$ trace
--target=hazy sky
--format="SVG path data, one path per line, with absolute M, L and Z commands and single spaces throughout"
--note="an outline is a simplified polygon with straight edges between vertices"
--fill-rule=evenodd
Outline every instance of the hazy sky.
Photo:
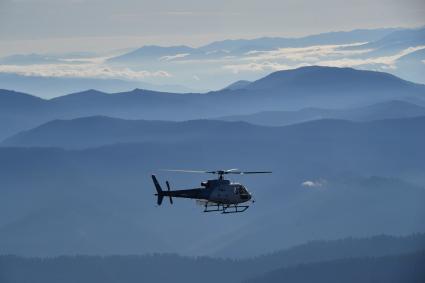
M 319 1 L 299 0 L 216 0 L 212 1 L 190 0 L 179 1 L 175 0 L 155 1 L 133 0 L 0 0 L 0 55 L 15 53 L 40 52 L 59 52 L 77 50 L 110 50 L 128 47 L 135 47 L 147 44 L 160 44 L 165 45 L 178 44 L 199 45 L 215 40 L 229 38 L 249 38 L 261 36 L 298 36 L 321 32 L 362 28 L 421 26 L 425 24 L 425 0 L 323 0 Z

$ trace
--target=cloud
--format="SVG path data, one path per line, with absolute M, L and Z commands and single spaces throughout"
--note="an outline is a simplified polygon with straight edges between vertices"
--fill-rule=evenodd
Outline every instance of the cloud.
M 169 61 L 180 58 L 183 58 L 191 54 L 188 53 L 182 53 L 180 54 L 164 56 L 160 57 L 159 60 L 162 61 Z
M 264 62 L 254 62 L 243 64 L 231 64 L 223 66 L 223 69 L 229 70 L 236 74 L 249 71 L 250 72 L 259 72 L 272 71 L 285 70 L 299 67 L 309 65 L 307 64 L 299 64 L 295 66 L 273 62 L 266 61 Z
M 205 52 L 206 55 L 209 55 L 219 53 L 230 53 L 230 51 L 225 49 L 221 49 L 219 50 L 214 50 Z
M 64 63 L 52 64 L 41 64 L 19 65 L 4 65 L 0 64 L 0 73 L 12 73 L 25 76 L 59 77 L 80 78 L 95 78 L 114 79 L 137 80 L 142 80 L 147 78 L 158 77 L 165 78 L 173 76 L 166 71 L 162 70 L 155 71 L 137 70 L 133 70 L 129 68 L 124 68 L 112 67 L 105 64 L 107 59 L 111 58 L 111 56 L 103 56 L 105 57 L 82 58 L 72 59 L 74 58 L 59 59 Z
M 389 56 L 374 57 L 362 59 L 345 58 L 334 60 L 326 60 L 318 62 L 317 61 L 317 65 L 327 66 L 340 67 L 355 67 L 365 65 L 383 65 L 384 68 L 391 69 L 395 69 L 396 67 L 395 65 L 397 60 L 404 56 L 416 51 L 420 50 L 425 49 L 425 45 L 421 45 L 423 46 L 410 47 L 399 52 L 399 53 Z
M 419 50 L 425 49 L 425 45 L 410 47 L 390 56 L 384 56 L 364 58 L 353 58 L 351 57 L 366 53 L 371 51 L 371 49 L 355 50 L 349 50 L 343 49 L 343 47 L 360 45 L 360 42 L 355 44 L 314 46 L 298 48 L 282 48 L 271 51 L 250 51 L 245 53 L 246 57 L 242 57 L 231 64 L 224 65 L 223 68 L 230 70 L 235 74 L 246 71 L 258 72 L 284 70 L 297 68 L 302 66 L 315 65 L 337 67 L 357 67 L 367 65 L 378 65 L 383 69 L 395 69 L 397 60 L 406 55 Z M 252 61 L 247 63 L 238 63 L 246 61 Z
M 310 188 L 320 188 L 324 187 L 327 183 L 327 181 L 323 179 L 320 179 L 315 181 L 307 180 L 301 183 L 302 188 L 303 187 Z
M 255 72 L 274 71 L 290 69 L 316 64 L 325 58 L 335 58 L 361 54 L 371 51 L 371 49 L 355 50 L 349 50 L 344 48 L 349 47 L 358 46 L 365 43 L 352 43 L 354 44 L 331 45 L 321 45 L 296 48 L 281 48 L 269 51 L 261 51 L 253 50 L 246 53 L 233 64 L 228 64 L 222 67 L 225 69 L 231 70 L 233 73 L 237 73 L 247 71 Z M 246 61 L 252 61 L 248 63 L 237 63 Z
M 366 53 L 371 51 L 371 49 L 365 49 L 355 50 L 343 49 L 347 47 L 359 46 L 365 43 L 352 43 L 354 44 L 330 45 L 321 45 L 304 47 L 296 48 L 280 48 L 275 50 L 267 51 L 256 51 L 256 50 L 245 53 L 246 56 L 244 60 L 254 61 L 273 60 L 287 60 L 294 61 L 311 62 L 318 61 L 321 57 L 336 56 L 348 56 Z
M 47 65 L 43 64 L 28 65 L 24 66 L 20 65 L 0 65 L 0 73 L 12 73 L 20 75 L 29 76 L 56 77 L 92 78 L 126 79 L 129 80 L 140 80 L 151 77 L 171 77 L 171 74 L 163 70 L 153 71 L 149 71 L 141 70 L 137 71 L 129 68 L 113 68 L 109 66 L 101 64 L 93 64 L 51 64 Z

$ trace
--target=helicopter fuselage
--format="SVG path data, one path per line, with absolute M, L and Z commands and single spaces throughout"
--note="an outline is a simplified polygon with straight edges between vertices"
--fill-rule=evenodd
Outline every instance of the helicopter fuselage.
M 162 201 L 162 197 L 167 197 L 188 198 L 207 201 L 213 203 L 230 205 L 228 204 L 238 204 L 246 202 L 250 200 L 252 196 L 251 195 L 244 186 L 238 183 L 233 183 L 228 180 L 220 179 L 209 180 L 200 184 L 203 187 L 191 189 L 177 190 L 162 190 L 154 175 L 152 177 L 157 190 L 158 202 L 158 206 Z
M 251 199 L 251 195 L 244 186 L 238 183 L 233 183 L 228 180 L 223 180 L 217 179 L 219 180 L 209 180 L 205 183 L 205 189 L 210 191 L 209 197 L 207 199 L 208 201 L 217 203 L 230 204 L 237 204 L 246 202 Z

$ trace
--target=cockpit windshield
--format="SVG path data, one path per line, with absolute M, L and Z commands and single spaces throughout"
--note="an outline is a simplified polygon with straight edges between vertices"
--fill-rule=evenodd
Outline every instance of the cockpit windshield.
M 242 195 L 247 194 L 248 194 L 248 193 L 245 187 L 241 185 L 237 185 L 239 186 L 236 186 L 235 191 L 235 193 Z

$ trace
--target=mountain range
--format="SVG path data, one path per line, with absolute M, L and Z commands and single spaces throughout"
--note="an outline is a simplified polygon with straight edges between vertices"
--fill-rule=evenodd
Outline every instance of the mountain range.
M 40 97 L 47 98 L 47 99 L 64 95 L 71 93 L 75 93 L 85 89 L 95 88 L 100 91 L 109 92 L 121 92 L 136 88 L 143 89 L 148 89 L 156 91 L 171 91 L 180 93 L 191 92 L 195 90 L 179 85 L 158 85 L 141 81 L 120 79 L 100 78 L 59 77 L 39 76 L 24 76 L 16 74 L 6 73 L 0 73 L 0 85 L 2 89 L 11 89 L 18 90 L 21 92 L 27 92 Z
M 421 267 L 424 262 L 424 238 L 423 234 L 401 237 L 377 236 L 359 239 L 348 238 L 334 241 L 317 241 L 301 245 L 285 250 L 255 258 L 235 261 L 236 260 L 205 257 L 186 257 L 170 254 L 138 255 L 90 256 L 84 255 L 43 258 L 38 257 L 28 258 L 6 255 L 0 256 L 0 275 L 3 282 L 38 282 L 51 283 L 59 281 L 64 282 L 88 282 L 93 283 L 102 282 L 106 283 L 119 281 L 128 283 L 144 281 L 155 282 L 168 282 L 172 281 L 199 282 L 199 277 L 205 282 L 215 282 L 218 276 L 221 282 L 273 282 L 280 280 L 287 282 L 357 282 L 358 278 L 363 282 L 375 282 L 379 281 L 392 282 L 421 282 L 425 275 Z M 220 271 L 220 275 L 214 276 L 205 276 L 211 269 Z M 165 266 L 168 272 L 162 272 Z
M 192 256 L 211 256 L 245 258 L 275 251 L 317 239 L 331 240 L 350 236 L 363 237 L 380 234 L 405 235 L 424 231 L 425 142 L 424 85 L 412 83 L 386 73 L 342 68 L 314 66 L 274 72 L 258 80 L 238 82 L 222 90 L 205 93 L 166 93 L 139 89 L 118 93 L 107 93 L 92 89 L 51 99 L 44 99 L 23 93 L 4 90 L 0 91 L 0 157 L 0 248 L 2 253 L 26 256 L 55 256 L 63 254 L 83 254 L 100 255 L 169 252 Z M 208 176 L 165 173 L 158 169 L 214 169 L 237 168 L 249 170 L 270 170 L 274 174 L 257 176 L 236 176 L 231 180 L 243 183 L 253 194 L 256 201 L 245 213 L 228 217 L 202 213 L 202 208 L 187 200 L 176 200 L 172 206 L 165 202 L 160 208 L 155 207 L 154 191 L 150 176 L 154 172 L 162 183 L 168 178 L 173 189 L 197 187 Z M 263 276 L 287 276 L 289 266 L 276 266 L 276 273 Z
M 334 44 L 346 44 L 362 42 L 373 42 L 391 34 L 398 29 L 387 28 L 385 29 L 375 29 L 371 30 L 361 29 L 345 32 L 332 32 L 298 38 L 293 38 L 265 37 L 253 39 L 248 39 L 226 40 L 213 42 L 197 48 L 193 48 L 188 46 L 171 46 L 167 47 L 157 46 L 145 46 L 124 54 L 108 59 L 109 63 L 132 65 L 148 61 L 158 60 L 165 57 L 180 54 L 184 54 L 187 56 L 176 57 L 176 59 L 184 58 L 187 59 L 204 57 L 209 58 L 215 58 L 225 56 L 238 55 L 242 55 L 250 51 L 267 51 L 279 48 L 298 47 L 304 47 L 317 45 Z
M 0 138 L 5 138 L 23 130 L 29 129 L 55 119 L 71 119 L 81 117 L 100 115 L 128 119 L 171 120 L 179 120 L 213 118 L 232 115 L 250 114 L 261 111 L 268 111 L 297 110 L 308 107 L 344 108 L 364 106 L 390 100 L 410 101 L 418 105 L 425 105 L 425 86 L 402 80 L 394 76 L 385 73 L 355 70 L 348 68 L 314 67 L 304 67 L 293 70 L 275 72 L 261 79 L 239 87 L 233 90 L 229 89 L 206 93 L 190 93 L 182 94 L 159 92 L 137 89 L 128 92 L 109 94 L 94 90 L 71 94 L 48 100 L 42 99 L 25 94 L 4 90 L 0 90 Z
M 425 116 L 425 108 L 398 102 L 390 102 L 345 112 L 341 110 L 333 110 L 335 116 L 340 115 L 351 120 L 370 121 L 376 121 L 369 123 L 352 123 L 341 120 L 324 119 L 319 116 L 307 116 L 325 110 L 308 109 L 295 112 L 275 112 L 249 115 L 244 119 L 255 124 L 282 124 L 291 119 L 287 124 L 294 124 L 298 126 L 284 128 L 274 127 L 261 127 L 244 122 L 240 122 L 240 116 L 233 117 L 233 122 L 206 120 L 194 120 L 182 122 L 135 120 L 128 120 L 99 116 L 79 118 L 71 120 L 55 120 L 8 138 L 0 144 L 2 146 L 47 147 L 55 147 L 73 149 L 79 149 L 119 143 L 136 143 L 147 142 L 172 144 L 184 142 L 188 140 L 202 142 L 206 139 L 210 142 L 234 141 L 248 139 L 252 142 L 259 142 L 279 140 L 284 136 L 292 136 L 294 132 L 307 132 L 306 128 L 313 128 L 318 122 L 313 120 L 319 120 L 323 131 L 327 134 L 331 134 L 333 127 L 345 127 L 357 130 L 364 125 L 386 125 L 385 129 L 403 132 L 404 128 L 414 124 L 421 125 Z M 310 123 L 296 124 L 304 119 L 314 121 Z M 407 107 L 404 109 L 399 109 L 399 105 Z M 407 119 L 389 119 L 394 118 L 413 118 Z M 397 114 L 392 110 L 401 110 Z M 380 122 L 378 118 L 387 119 Z M 305 115 L 303 118 L 295 115 Z M 297 128 L 301 129 L 293 131 Z
M 208 121 L 172 122 L 127 121 L 101 117 L 86 118 L 69 121 L 56 121 L 22 135 L 21 146 L 0 147 L 0 185 L 2 197 L 0 201 L 0 249 L 5 253 L 26 255 L 95 254 L 118 254 L 160 252 L 175 252 L 188 255 L 199 255 L 245 257 L 273 251 L 278 247 L 285 248 L 313 239 L 333 239 L 350 236 L 364 236 L 382 233 L 400 235 L 423 231 L 425 194 L 422 169 L 425 165 L 425 117 L 363 122 L 351 122 L 339 120 L 320 120 L 283 127 L 262 127 L 239 122 Z M 166 175 L 170 179 L 172 188 L 196 187 L 206 176 L 167 174 L 156 169 L 178 168 L 199 169 L 236 168 L 255 170 L 272 170 L 271 176 L 243 177 L 237 179 L 245 184 L 257 200 L 245 214 L 228 217 L 206 215 L 192 201 L 176 200 L 173 206 L 166 204 L 159 208 L 154 205 L 153 187 L 149 174 L 156 172 L 162 183 Z
M 242 80 L 255 81 L 275 71 L 315 65 L 341 67 L 351 67 L 359 69 L 388 72 L 404 79 L 418 83 L 425 83 L 423 76 L 424 67 L 422 54 L 425 49 L 425 27 L 411 29 L 393 28 L 366 30 L 357 30 L 325 33 L 298 38 L 265 37 L 253 39 L 240 39 L 217 41 L 198 47 L 192 47 L 183 45 L 171 46 L 160 46 L 148 45 L 105 54 L 78 53 L 64 54 L 14 54 L 0 59 L 0 87 L 35 94 L 44 98 L 50 98 L 91 88 L 111 93 L 137 88 L 159 91 L 178 92 L 204 92 L 204 90 L 218 90 L 236 81 Z
M 304 108 L 300 110 L 292 111 L 267 111 L 244 115 L 239 115 L 220 117 L 220 120 L 231 121 L 242 121 L 258 125 L 273 126 L 281 126 L 321 119 L 338 119 L 354 121 L 366 121 L 412 117 L 425 115 L 425 107 L 420 106 L 408 102 L 394 100 L 392 101 L 388 101 L 357 108 L 339 109 Z

